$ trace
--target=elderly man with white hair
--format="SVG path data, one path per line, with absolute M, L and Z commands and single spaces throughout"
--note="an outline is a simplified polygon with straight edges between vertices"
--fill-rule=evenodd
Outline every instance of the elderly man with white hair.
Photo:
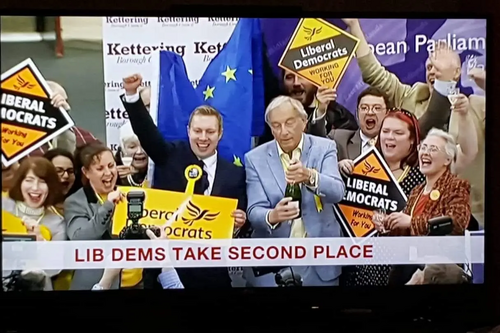
M 248 204 L 247 212 L 249 221 L 254 229 L 253 238 L 295 238 L 320 237 L 341 237 L 341 228 L 334 214 L 333 205 L 343 200 L 345 185 L 339 173 L 337 161 L 337 150 L 335 141 L 303 133 L 307 125 L 307 114 L 300 102 L 288 96 L 279 96 L 272 101 L 267 108 L 265 118 L 272 131 L 274 140 L 257 147 L 246 154 L 245 158 Z M 311 266 L 299 267 L 292 267 L 292 271 L 302 277 L 304 286 L 337 286 L 341 270 L 341 266 Z M 244 270 L 244 277 L 251 286 L 276 286 L 273 273 L 280 269 L 270 270 L 256 268 Z M 301 206 L 290 204 L 291 198 L 285 196 L 285 189 L 288 183 L 301 185 Z

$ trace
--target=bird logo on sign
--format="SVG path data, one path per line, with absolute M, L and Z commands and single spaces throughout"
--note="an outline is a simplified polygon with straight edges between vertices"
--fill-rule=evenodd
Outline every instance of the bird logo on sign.
M 203 220 L 208 221 L 212 221 L 216 219 L 216 218 L 220 213 L 221 212 L 214 213 L 210 213 L 209 210 L 205 209 L 203 210 L 198 207 L 195 205 L 190 201 L 188 202 L 187 209 L 190 217 L 188 218 L 182 217 L 183 223 L 189 226 L 192 226 L 195 221 L 199 221 Z
M 377 174 L 380 170 L 380 168 L 376 168 L 366 161 L 364 163 L 364 169 L 362 171 L 363 175 L 365 175 L 365 176 L 371 173 Z
M 36 85 L 29 83 L 31 82 L 24 80 L 19 74 L 17 77 L 17 81 L 18 85 L 14 85 L 14 88 L 17 90 L 19 90 L 23 88 L 30 89 L 31 89 Z
M 316 28 L 317 27 L 313 28 L 312 29 L 304 26 L 303 28 L 304 32 L 309 36 L 307 36 L 304 38 L 308 41 L 311 41 L 314 36 L 320 34 L 322 30 L 322 27 Z

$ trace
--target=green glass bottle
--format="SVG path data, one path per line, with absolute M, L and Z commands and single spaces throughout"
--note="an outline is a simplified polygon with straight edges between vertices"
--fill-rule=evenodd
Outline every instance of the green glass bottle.
M 299 216 L 296 218 L 301 218 L 301 214 L 302 212 L 301 208 L 302 196 L 301 189 L 299 184 L 294 184 L 288 183 L 285 190 L 285 197 L 291 197 L 292 199 L 290 203 L 288 204 L 292 204 L 296 205 L 299 209 Z

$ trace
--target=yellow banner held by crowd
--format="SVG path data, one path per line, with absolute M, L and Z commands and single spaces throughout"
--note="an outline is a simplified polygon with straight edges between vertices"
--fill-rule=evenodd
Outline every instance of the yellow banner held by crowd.
M 174 215 L 180 206 L 181 209 L 171 225 L 165 230 L 169 239 L 229 239 L 233 237 L 234 221 L 230 214 L 237 208 L 237 199 L 232 199 L 161 190 L 143 188 L 139 190 L 145 192 L 145 200 L 144 204 L 143 217 L 140 221 L 140 224 L 162 226 Z M 117 237 L 121 230 L 126 226 L 127 216 L 127 203 L 126 200 L 117 205 L 113 218 L 112 234 Z M 138 191 L 138 188 L 132 187 L 119 187 L 126 197 L 127 193 L 131 191 Z

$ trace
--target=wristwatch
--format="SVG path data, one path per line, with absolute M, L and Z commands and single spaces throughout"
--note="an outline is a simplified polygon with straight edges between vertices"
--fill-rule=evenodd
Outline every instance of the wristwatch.
M 315 187 L 316 185 L 316 174 L 314 170 L 313 169 L 309 169 L 310 174 L 309 179 L 309 183 L 311 187 Z

